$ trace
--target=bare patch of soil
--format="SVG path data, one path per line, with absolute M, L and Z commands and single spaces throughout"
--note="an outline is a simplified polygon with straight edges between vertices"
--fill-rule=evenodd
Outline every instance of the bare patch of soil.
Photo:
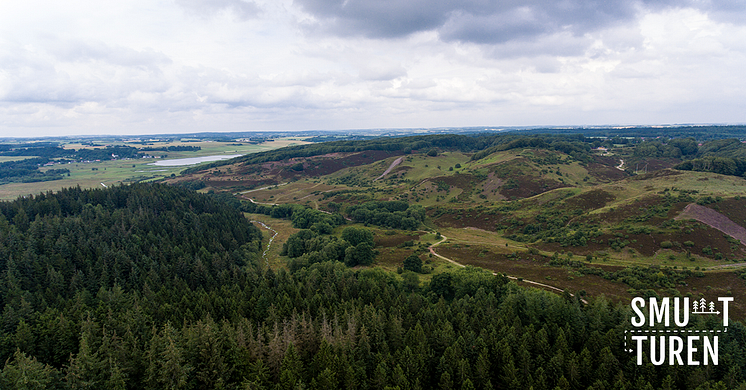
M 394 161 L 391 164 L 380 176 L 373 180 L 375 181 L 379 180 L 383 178 L 396 167 L 403 161 L 403 157 L 399 157 Z
M 497 192 L 500 186 L 504 185 L 504 180 L 496 176 L 494 172 L 489 172 L 487 179 L 483 184 L 483 194 L 489 194 L 493 192 Z M 499 197 L 504 198 L 502 195 Z
M 732 198 L 723 200 L 719 202 L 707 205 L 707 207 L 711 208 L 721 213 L 737 224 L 746 227 L 746 198 L 739 198 L 738 199 Z
M 732 237 L 738 239 L 742 244 L 746 244 L 746 228 L 737 224 L 726 216 L 710 208 L 693 203 L 686 206 L 685 210 L 675 219 L 694 219 L 703 223 Z

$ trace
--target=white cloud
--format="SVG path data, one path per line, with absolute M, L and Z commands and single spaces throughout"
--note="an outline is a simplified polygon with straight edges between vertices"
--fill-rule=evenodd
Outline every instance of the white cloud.
M 27 3 L 3 3 L 0 15 L 0 136 L 41 134 L 115 133 L 294 129 L 498 125 L 712 122 L 743 122 L 746 52 L 746 29 L 718 9 L 626 7 L 600 10 L 611 23 L 603 26 L 599 21 L 563 28 L 563 22 L 582 23 L 568 14 L 546 15 L 564 4 L 571 10 L 574 2 L 557 3 L 544 10 L 537 0 L 528 8 L 479 13 L 476 1 L 459 14 L 439 12 L 452 6 L 436 3 L 439 8 L 420 14 L 419 24 L 388 33 L 376 32 L 390 22 L 363 21 L 358 14 L 339 13 L 338 4 L 318 1 L 314 13 L 288 0 L 273 2 L 247 2 L 242 0 L 117 3 L 114 9 L 78 1 L 54 2 L 31 0 Z M 358 33 L 342 36 L 340 26 L 329 21 L 330 15 L 343 15 L 347 28 L 359 28 Z M 496 31 L 491 22 L 510 15 L 517 30 L 510 34 L 510 23 Z M 533 31 L 530 24 L 550 17 L 558 23 Z M 371 12 L 383 13 L 390 2 L 379 2 Z M 320 30 L 310 31 L 307 23 L 315 23 Z
M 208 18 L 216 14 L 223 12 L 231 13 L 241 20 L 247 20 L 256 17 L 260 12 L 260 8 L 253 2 L 241 0 L 175 0 L 176 4 L 182 7 L 191 13 L 199 17 Z

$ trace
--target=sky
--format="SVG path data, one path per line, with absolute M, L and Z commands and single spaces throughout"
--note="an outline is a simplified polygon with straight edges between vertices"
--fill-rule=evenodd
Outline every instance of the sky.
M 565 126 L 746 123 L 746 0 L 637 1 L 613 0 L 122 0 L 114 2 L 66 0 L 0 0 L 0 137 L 288 130 L 324 130 L 490 126 Z

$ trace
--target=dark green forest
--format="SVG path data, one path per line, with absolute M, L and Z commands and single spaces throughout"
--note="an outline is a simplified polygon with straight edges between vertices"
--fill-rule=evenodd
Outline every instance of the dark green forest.
M 187 169 L 181 172 L 187 174 L 210 168 L 236 163 L 253 164 L 274 161 L 279 161 L 299 157 L 312 157 L 330 153 L 351 152 L 358 152 L 370 150 L 395 151 L 405 154 L 415 151 L 425 152 L 436 149 L 449 150 L 456 150 L 464 152 L 476 152 L 491 148 L 495 151 L 522 147 L 520 143 L 527 139 L 550 144 L 557 142 L 556 146 L 558 150 L 567 147 L 569 152 L 590 150 L 590 146 L 596 144 L 601 145 L 601 141 L 579 135 L 543 135 L 539 137 L 533 136 L 529 137 L 515 133 L 500 134 L 488 133 L 477 133 L 469 135 L 431 135 L 400 137 L 387 137 L 356 141 L 336 141 L 292 146 L 243 156 L 232 159 L 219 161 Z
M 618 138 L 619 140 L 639 138 L 692 138 L 703 141 L 715 140 L 729 138 L 746 138 L 746 126 L 740 125 L 698 125 L 696 126 L 647 127 L 611 128 L 596 127 L 560 128 L 540 128 L 514 131 L 514 133 L 523 134 L 580 134 L 586 137 Z M 626 143 L 628 142 L 613 142 L 616 144 Z
M 57 180 L 61 179 L 63 175 L 68 174 L 69 170 L 65 168 L 54 169 L 50 169 L 44 172 L 38 170 L 39 166 L 43 165 L 51 161 L 46 158 L 32 158 L 18 161 L 14 161 L 0 162 L 0 185 L 15 182 L 35 182 Z
M 471 160 L 479 160 L 495 152 L 523 148 L 541 148 L 558 151 L 570 155 L 577 161 L 592 162 L 591 149 L 603 146 L 609 148 L 619 145 L 634 146 L 634 157 L 646 158 L 657 157 L 690 159 L 715 156 L 731 158 L 746 157 L 746 147 L 737 137 L 746 139 L 746 132 L 744 126 L 708 127 L 698 127 L 618 129 L 538 129 L 504 132 L 478 132 L 471 134 L 446 134 L 390 137 L 356 140 L 335 140 L 329 136 L 330 141 L 289 147 L 247 155 L 228 160 L 223 160 L 186 169 L 181 173 L 188 174 L 211 168 L 238 163 L 245 165 L 303 157 L 312 157 L 332 153 L 378 150 L 406 154 L 416 151 L 420 153 L 437 153 L 437 150 L 459 151 L 473 154 Z
M 395 229 L 410 230 L 417 230 L 425 219 L 425 209 L 419 205 L 411 205 L 407 202 L 403 201 L 372 201 L 357 205 L 348 206 L 345 210 L 352 220 L 359 223 L 368 224 Z
M 132 159 L 141 157 L 140 151 L 196 151 L 202 148 L 191 146 L 174 146 L 155 148 L 136 148 L 128 146 L 108 146 L 96 149 L 65 149 L 54 142 L 40 142 L 27 144 L 0 144 L 0 156 L 19 157 L 26 156 L 33 157 L 17 161 L 9 161 L 0 163 L 0 185 L 15 182 L 38 182 L 62 179 L 62 175 L 69 174 L 69 170 L 65 168 L 50 169 L 43 172 L 38 169 L 49 162 L 60 163 L 79 161 L 93 161 L 98 160 L 102 161 L 127 158 Z
M 676 169 L 683 170 L 710 172 L 726 175 L 743 177 L 746 172 L 746 159 L 742 158 L 714 157 L 704 157 L 683 162 L 675 167 Z
M 49 159 L 58 158 L 65 158 L 75 160 L 110 160 L 116 158 L 137 158 L 140 149 L 128 146 L 107 146 L 103 148 L 91 149 L 65 149 L 60 146 L 45 144 L 39 145 L 34 144 L 20 145 L 16 145 L 0 144 L 0 156 L 36 156 Z M 146 149 L 144 150 L 163 150 L 163 148 Z M 189 150 L 197 150 L 195 149 L 186 149 Z
M 746 388 L 746 327 L 735 321 L 721 337 L 719 366 L 637 366 L 633 355 L 623 351 L 624 334 L 630 314 L 627 306 L 609 304 L 602 296 L 586 304 L 572 296 L 519 287 L 505 277 L 470 268 L 436 275 L 424 286 L 412 272 L 402 281 L 397 275 L 374 268 L 349 268 L 337 260 L 273 271 L 261 265 L 261 233 L 243 217 L 237 204 L 181 188 L 146 183 L 104 189 L 84 190 L 76 188 L 0 203 L 0 300 L 3 306 L 0 327 L 0 387 L 18 389 L 338 389 L 725 389 Z M 326 214 L 327 221 L 296 206 L 271 211 L 305 224 L 332 223 L 337 217 Z M 369 242 L 367 230 L 346 227 L 340 239 L 355 245 Z M 718 328 L 714 323 L 699 323 L 699 328 Z

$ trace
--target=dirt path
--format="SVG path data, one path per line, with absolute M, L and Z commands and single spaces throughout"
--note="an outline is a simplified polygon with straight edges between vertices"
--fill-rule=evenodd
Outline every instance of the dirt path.
M 411 186 L 410 191 L 412 191 L 417 187 L 425 182 L 429 180 L 429 179 L 425 178 L 427 179 L 424 179 L 412 187 Z
M 289 182 L 285 182 L 287 183 L 282 183 L 254 189 L 240 192 L 236 194 L 244 194 L 257 191 L 264 190 L 274 187 L 278 187 L 280 186 L 289 184 Z
M 278 204 L 276 203 L 263 203 L 254 201 L 252 198 L 245 198 L 247 199 L 251 202 L 255 204 L 266 205 L 274 206 Z
M 323 194 L 326 193 L 339 190 L 337 189 L 339 188 L 332 188 L 332 189 L 324 191 L 318 192 L 318 194 Z M 317 194 L 311 193 L 309 194 L 304 196 L 297 200 L 301 200 L 312 196 L 317 195 Z M 316 184 L 316 185 L 311 188 L 311 189 L 315 188 L 321 184 Z
M 742 262 L 743 263 L 737 263 L 722 265 L 707 267 L 708 270 L 725 269 L 730 268 L 735 268 L 746 267 L 746 263 Z
M 392 163 L 380 176 L 373 180 L 375 181 L 379 180 L 385 177 L 386 175 L 403 161 L 404 157 L 400 157 L 395 160 Z
M 508 279 L 520 281 L 537 286 L 561 293 L 564 293 L 564 290 L 557 287 L 538 282 L 525 279 L 519 279 L 519 277 L 506 275 Z M 457 266 L 462 267 L 466 266 L 446 257 L 439 254 L 435 251 L 434 247 L 441 244 L 447 240 L 447 236 L 442 236 L 442 240 L 428 247 L 430 253 L 437 257 L 447 261 Z M 581 298 L 581 301 L 585 304 L 589 304 L 586 300 Z M 491 273 L 494 275 L 497 275 L 496 271 Z M 574 293 L 569 295 L 574 296 Z
M 269 264 L 266 255 L 270 248 L 273 242 L 273 241 L 278 234 L 279 233 L 264 223 L 260 221 L 252 220 L 249 221 L 252 223 L 256 223 L 269 230 L 273 232 L 274 233 L 273 235 L 269 240 L 267 247 L 263 253 L 261 257 L 265 259 L 265 261 L 267 268 L 269 268 Z
M 624 167 L 623 169 L 624 164 L 624 160 L 622 159 L 620 159 L 620 165 L 616 166 L 616 168 L 622 171 L 624 171 Z
M 256 191 L 265 190 L 270 188 L 285 185 L 290 183 L 288 182 L 279 184 L 275 185 L 272 185 L 264 187 L 254 189 L 240 192 L 238 193 L 233 194 L 235 195 L 241 195 Z M 268 205 L 273 206 L 278 204 L 275 203 L 263 203 L 254 201 L 252 198 L 241 196 L 244 198 L 255 204 Z

